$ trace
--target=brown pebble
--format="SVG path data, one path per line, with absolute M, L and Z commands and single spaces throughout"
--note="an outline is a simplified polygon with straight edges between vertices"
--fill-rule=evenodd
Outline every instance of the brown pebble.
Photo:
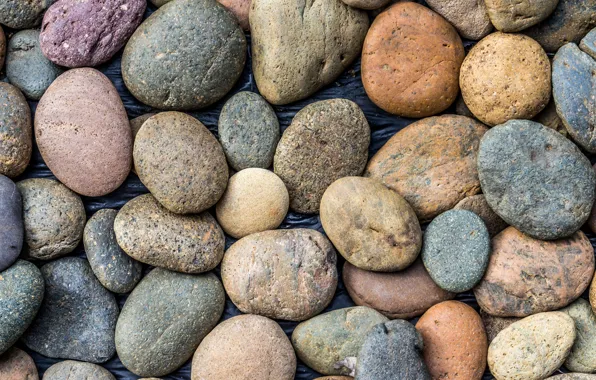
M 26 99 L 19 89 L 7 83 L 0 82 L 0 174 L 13 178 L 18 176 L 24 172 L 30 160 L 32 151 L 32 129 L 31 112 Z
M 508 227 L 508 224 L 490 208 L 483 194 L 476 195 L 465 198 L 458 203 L 453 209 L 461 209 L 471 211 L 481 217 L 485 224 L 489 232 L 491 238 L 495 236 L 507 227 Z
M 5 380 L 39 380 L 38 371 L 32 358 L 27 353 L 20 349 L 13 347 L 0 356 L 0 379 Z
M 481 309 L 480 314 L 486 331 L 489 344 L 497 336 L 499 332 L 503 330 L 513 323 L 518 321 L 522 318 L 510 317 L 496 317 L 489 314 Z

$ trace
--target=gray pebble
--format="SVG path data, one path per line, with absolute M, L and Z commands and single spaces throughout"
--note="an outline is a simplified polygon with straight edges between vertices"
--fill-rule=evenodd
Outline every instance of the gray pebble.
M 57 0 L 29 0 L 25 1 L 21 0 L 0 0 L 0 23 L 14 29 L 24 29 L 33 27 L 38 25 L 41 23 L 44 12 Z
M 590 55 L 592 58 L 596 59 L 596 28 L 594 28 L 581 40 L 580 47 L 583 51 Z
M 44 374 L 43 380 L 75 380 L 79 379 L 92 380 L 116 380 L 114 376 L 106 369 L 98 365 L 94 364 L 70 360 L 66 360 L 55 364 L 48 368 Z
M 596 317 L 589 302 L 583 298 L 579 298 L 569 306 L 561 310 L 569 315 L 575 321 L 576 335 L 577 337 L 571 350 L 565 362 L 565 367 L 571 371 L 591 373 L 596 372 Z
M 14 263 L 20 254 L 23 243 L 24 229 L 22 217 L 22 199 L 17 187 L 7 176 L 0 175 L 0 267 L 0 271 L 4 270 Z

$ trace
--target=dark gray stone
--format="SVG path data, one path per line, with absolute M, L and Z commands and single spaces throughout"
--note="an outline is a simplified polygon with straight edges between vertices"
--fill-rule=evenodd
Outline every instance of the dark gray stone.
M 590 55 L 592 58 L 596 59 L 596 28 L 594 28 L 581 40 L 580 47 L 583 51 Z
M 228 99 L 221 112 L 218 125 L 218 131 L 221 143 L 229 163 L 235 170 L 239 171 L 248 168 L 269 168 L 272 163 L 276 147 L 280 137 L 280 126 L 276 115 L 271 106 L 258 94 L 251 92 L 241 92 Z
M 489 130 L 481 140 L 478 157 L 478 171 L 482 189 L 486 199 L 492 209 L 508 223 L 528 235 L 538 239 L 547 240 L 562 238 L 571 235 L 580 228 L 589 216 L 595 196 L 596 177 L 590 163 L 577 146 L 557 132 L 538 123 L 525 120 L 513 120 Z
M 14 29 L 24 29 L 33 27 L 39 25 L 42 20 L 44 12 L 56 1 L 54 0 L 0 0 L 0 23 Z
M 103 363 L 110 359 L 115 352 L 114 333 L 119 310 L 115 297 L 98 282 L 86 260 L 73 257 L 67 257 L 48 263 L 40 268 L 45 282 L 45 296 L 37 317 L 23 337 L 23 341 L 28 348 L 50 358 L 72 359 L 96 363 Z
M 4 270 L 13 264 L 20 254 L 23 243 L 24 231 L 22 216 L 22 200 L 21 195 L 16 186 L 9 178 L 0 174 L 0 268 L 0 272 Z

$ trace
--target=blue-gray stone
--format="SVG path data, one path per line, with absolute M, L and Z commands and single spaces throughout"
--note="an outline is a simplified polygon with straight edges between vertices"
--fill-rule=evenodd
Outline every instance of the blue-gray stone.
M 565 367 L 571 371 L 591 373 L 596 372 L 596 317 L 589 302 L 583 298 L 579 298 L 569 306 L 561 310 L 569 315 L 574 320 L 577 337 L 571 350 L 565 362 Z
M 0 267 L 0 271 L 4 270 L 14 263 L 17 259 L 20 253 L 23 244 L 24 230 L 22 215 L 22 200 L 21 195 L 14 182 L 7 177 L 0 174 Z
M 583 51 L 590 55 L 592 58 L 596 59 L 596 28 L 594 28 L 581 40 L 580 47 Z

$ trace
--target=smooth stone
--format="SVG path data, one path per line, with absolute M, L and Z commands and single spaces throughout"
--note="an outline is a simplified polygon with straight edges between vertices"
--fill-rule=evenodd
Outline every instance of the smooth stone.
M 572 347 L 576 334 L 573 321 L 567 314 L 560 312 L 548 312 L 535 314 L 512 324 L 496 336 L 490 345 L 488 351 L 488 363 L 491 373 L 499 380 L 522 378 L 526 380 L 539 380 L 547 377 L 563 364 Z
M 189 115 L 179 112 L 162 112 L 145 121 L 135 137 L 133 150 L 134 166 L 141 181 L 158 201 L 167 209 L 178 214 L 199 213 L 215 205 L 225 191 L 228 178 L 228 168 L 222 147 L 214 136 L 201 122 Z
M 0 26 L 0 69 L 2 69 L 4 64 L 6 52 L 6 37 L 3 30 L 1 24 Z
M 0 82 L 0 104 L 2 104 L 2 108 L 0 108 L 0 174 L 13 178 L 18 176 L 24 172 L 30 160 L 32 151 L 32 125 L 31 112 L 28 104 L 24 96 L 18 88 L 10 84 Z
M 132 292 L 123 307 L 116 328 L 116 346 L 119 358 L 127 369 L 139 376 L 163 376 L 174 371 L 190 358 L 202 340 L 216 325 L 224 310 L 225 294 L 221 283 L 213 273 L 194 275 L 173 272 L 160 268 L 156 268 L 146 276 L 142 280 Z
M 383 7 L 387 5 L 392 0 L 341 0 L 346 4 L 352 7 L 367 10 L 375 10 Z
M 594 28 L 582 39 L 579 46 L 581 50 L 588 54 L 593 58 L 596 59 L 596 28 Z
M 592 208 L 590 215 L 586 223 L 590 229 L 593 233 L 596 233 L 596 201 L 595 204 Z M 596 173 L 596 163 L 593 167 L 593 169 Z
M 327 187 L 339 178 L 360 175 L 364 169 L 368 158 L 368 149 L 370 142 L 370 127 L 363 112 L 356 103 L 345 99 L 330 99 L 309 104 L 296 114 L 291 124 L 284 132 L 278 144 L 274 159 L 274 171 L 285 183 L 290 196 L 290 208 L 296 212 L 309 214 L 318 213 L 321 199 Z
M 242 73 L 246 57 L 246 39 L 234 16 L 220 4 L 213 0 L 183 0 L 167 3 L 155 12 L 138 27 L 126 45 L 122 58 L 122 74 L 125 85 L 135 98 L 155 108 L 174 110 L 192 110 L 206 107 L 216 102 L 229 92 Z
M 347 376 L 326 376 L 322 377 L 318 377 L 314 380 L 353 380 L 353 377 Z
M 194 354 L 191 370 L 191 380 L 263 379 L 280 380 L 293 380 L 296 369 L 296 356 L 289 340 L 279 325 L 273 320 L 258 315 L 238 315 L 223 322 L 213 329 L 203 340 Z
M 378 106 L 388 112 L 402 117 L 419 118 L 430 116 L 442 112 L 454 102 L 459 92 L 459 70 L 465 54 L 462 42 L 454 27 L 436 13 L 422 5 L 411 2 L 400 2 L 393 5 L 376 17 L 368 32 L 362 51 L 362 81 L 368 97 Z
M 103 286 L 114 293 L 127 293 L 131 291 L 139 281 L 142 275 L 142 264 L 129 256 L 119 247 L 114 230 L 114 221 L 119 211 L 112 209 L 103 209 L 96 212 L 88 221 L 84 229 L 83 240 L 86 256 L 95 275 Z
M 561 310 L 569 315 L 574 320 L 577 337 L 571 350 L 565 361 L 565 367 L 570 371 L 590 373 L 596 372 L 596 317 L 589 302 L 583 298 L 579 298 L 569 306 Z
M 476 118 L 466 105 L 461 94 L 460 94 L 456 100 L 455 105 L 455 114 L 472 118 L 472 119 L 476 119 Z
M 51 262 L 40 267 L 45 283 L 45 294 L 42 305 L 36 318 L 23 337 L 23 341 L 28 348 L 50 358 L 72 359 L 95 363 L 105 363 L 115 354 L 114 333 L 119 311 L 118 304 L 113 294 L 106 290 L 95 277 L 87 261 L 77 257 L 68 257 Z
M 358 357 L 355 380 L 430 380 L 431 377 L 422 356 L 424 345 L 422 336 L 413 325 L 404 320 L 398 319 L 379 324 L 370 329 L 359 352 Z
M 69 0 L 59 0 L 47 10 L 44 16 L 40 36 L 40 44 L 44 55 L 53 62 L 59 65 L 67 67 L 93 67 L 108 61 L 123 47 L 142 20 L 146 6 L 146 0 L 91 0 L 87 1 Z
M 252 92 L 244 91 L 236 94 L 227 101 L 221 111 L 218 124 L 218 132 L 221 144 L 231 167 L 238 171 L 252 167 L 267 169 L 272 165 L 274 155 L 280 136 L 280 126 L 276 115 L 272 107 L 259 95 Z
M 556 375 L 556 376 L 549 377 L 545 380 L 595 380 L 596 378 L 596 374 L 573 373 L 565 373 L 567 374 Z
M 147 113 L 130 120 L 129 121 L 131 129 L 133 142 L 133 152 L 134 150 L 134 142 L 138 133 L 138 132 L 144 123 L 151 117 L 156 115 L 156 113 Z M 133 163 L 131 170 L 133 173 L 137 174 L 136 169 L 134 166 L 134 160 Z
M 44 280 L 38 268 L 32 263 L 23 260 L 19 260 L 10 267 L 0 273 L 0 355 L 7 351 L 23 334 L 34 319 L 40 308 L 44 294 Z
M 191 215 L 181 215 L 172 213 L 159 204 L 149 193 L 132 199 L 124 205 L 117 215 L 114 222 L 114 230 L 118 244 L 126 254 L 143 263 L 180 272 L 191 273 L 199 273 L 208 271 L 216 267 L 223 257 L 225 238 L 223 232 L 213 217 L 207 212 Z
M 320 313 L 331 301 L 334 295 L 338 280 L 335 251 L 330 241 L 317 230 L 299 228 L 297 229 L 266 231 L 250 235 L 239 240 L 226 251 L 221 266 L 221 277 L 228 296 L 241 312 L 262 315 L 270 318 L 294 321 L 302 321 Z
M 512 33 L 521 31 L 539 23 L 547 18 L 555 9 L 560 0 L 516 1 L 518 0 L 485 0 L 488 14 L 491 22 L 495 27 L 499 31 Z
M 539 123 L 560 133 L 565 137 L 569 137 L 569 134 L 563 122 L 557 113 L 555 101 L 551 98 L 550 102 L 548 104 L 533 120 Z
M 6 74 L 9 82 L 21 90 L 27 99 L 39 100 L 53 81 L 64 71 L 45 57 L 42 52 L 40 47 L 38 30 L 24 30 L 14 34 L 9 40 L 6 59 Z
M 378 179 L 391 189 L 403 196 L 413 208 L 421 222 L 429 221 L 439 214 L 452 208 L 463 198 L 480 193 L 480 183 L 478 178 L 476 158 L 480 141 L 487 129 L 484 125 L 470 118 L 457 115 L 444 115 L 424 119 L 409 125 L 394 135 L 369 161 L 364 176 Z
M 272 172 L 264 169 L 256 168 L 248 168 L 240 171 L 232 176 L 229 180 L 226 191 L 216 206 L 216 216 L 223 230 L 229 235 L 235 238 L 241 238 L 250 234 L 275 229 L 282 223 L 288 211 L 289 205 L 289 194 L 282 180 Z
M 479 194 L 465 198 L 455 205 L 453 209 L 458 210 L 467 210 L 472 212 L 479 216 L 483 220 L 491 238 L 495 236 L 507 227 L 508 227 L 508 224 L 490 208 L 483 194 Z
M 26 257 L 41 260 L 50 260 L 71 253 L 77 246 L 81 240 L 86 220 L 86 215 L 84 205 L 80 197 L 59 182 L 51 179 L 41 178 L 32 178 L 18 182 L 17 186 L 21 194 L 23 203 L 23 220 L 25 233 L 24 238 L 25 243 L 23 250 Z
M 25 29 L 34 27 L 40 24 L 44 13 L 56 0 L 30 0 L 26 1 L 18 0 L 2 0 L 0 3 L 0 23 L 12 29 Z
M 44 374 L 43 380 L 67 380 L 72 379 L 101 380 L 117 380 L 107 369 L 95 364 L 70 360 L 66 360 L 55 364 L 48 368 Z
M 251 9 L 252 0 L 216 0 L 221 4 L 233 14 L 236 18 L 239 24 L 244 31 L 250 31 L 249 15 L 250 7 Z
M 458 301 L 446 301 L 432 307 L 416 322 L 416 328 L 422 336 L 424 343 L 424 360 L 428 367 L 431 377 L 435 379 L 481 380 L 485 371 L 488 346 L 487 337 L 480 315 L 470 306 Z
M 483 193 L 490 207 L 506 222 L 533 237 L 545 240 L 558 239 L 570 236 L 581 227 L 588 218 L 595 198 L 596 176 L 590 162 L 577 146 L 557 132 L 538 123 L 526 120 L 513 120 L 488 130 L 481 141 L 478 156 L 478 172 Z
M 251 30 L 253 75 L 260 93 L 270 103 L 280 105 L 291 103 L 308 97 L 323 87 L 335 81 L 351 64 L 359 56 L 369 23 L 366 12 L 350 7 L 339 0 L 297 2 L 293 0 L 253 0 L 249 15 Z
M 488 339 L 489 345 L 495 337 L 503 330 L 509 326 L 513 323 L 518 321 L 523 318 L 511 317 L 496 317 L 491 315 L 484 311 L 485 310 L 480 309 L 480 315 L 482 319 Z
M 333 375 L 349 375 L 352 369 L 344 367 L 343 363 L 350 358 L 357 357 L 369 330 L 377 324 L 387 322 L 388 318 L 373 309 L 366 307 L 359 306 L 335 310 L 319 315 L 299 324 L 292 333 L 292 344 L 299 359 L 309 367 L 322 374 Z
M 345 177 L 336 181 L 327 188 L 321 200 L 320 219 L 325 232 L 340 254 L 352 264 L 362 269 L 374 271 L 391 272 L 402 270 L 412 264 L 419 254 L 422 243 L 422 234 L 418 220 L 414 211 L 404 198 L 375 179 L 359 177 Z
M 590 153 L 596 153 L 596 120 L 593 113 L 596 108 L 596 62 L 587 54 L 583 52 L 574 44 L 570 43 L 561 47 L 555 56 L 553 63 L 553 95 L 557 112 L 569 134 L 575 142 Z
M 0 378 L 4 380 L 39 380 L 38 372 L 34 361 L 28 354 L 20 349 L 13 347 L 0 356 Z
M 24 234 L 24 227 L 22 215 L 23 204 L 21 195 L 16 185 L 6 176 L 0 175 L 0 226 L 3 226 L 0 230 L 0 272 L 8 268 L 16 261 L 20 254 L 23 246 Z
M 101 196 L 111 193 L 122 184 L 130 172 L 132 157 L 132 137 L 126 112 L 116 89 L 110 80 L 103 73 L 91 68 L 70 69 L 57 78 L 48 88 L 38 104 L 35 115 L 35 138 L 41 154 L 48 167 L 59 180 L 75 192 L 87 196 Z
M 522 317 L 541 312 L 556 310 L 566 306 L 580 296 L 589 285 L 594 273 L 594 250 L 588 238 L 580 230 L 569 238 L 550 241 L 545 241 L 534 239 L 520 232 L 513 227 L 509 227 L 492 239 L 492 252 L 487 270 L 484 277 L 474 290 L 474 294 L 480 307 L 493 316 L 506 317 Z
M 442 16 L 456 28 L 462 38 L 473 40 L 479 40 L 487 35 L 494 29 L 489 18 L 484 0 L 427 0 L 426 2 L 430 8 Z

